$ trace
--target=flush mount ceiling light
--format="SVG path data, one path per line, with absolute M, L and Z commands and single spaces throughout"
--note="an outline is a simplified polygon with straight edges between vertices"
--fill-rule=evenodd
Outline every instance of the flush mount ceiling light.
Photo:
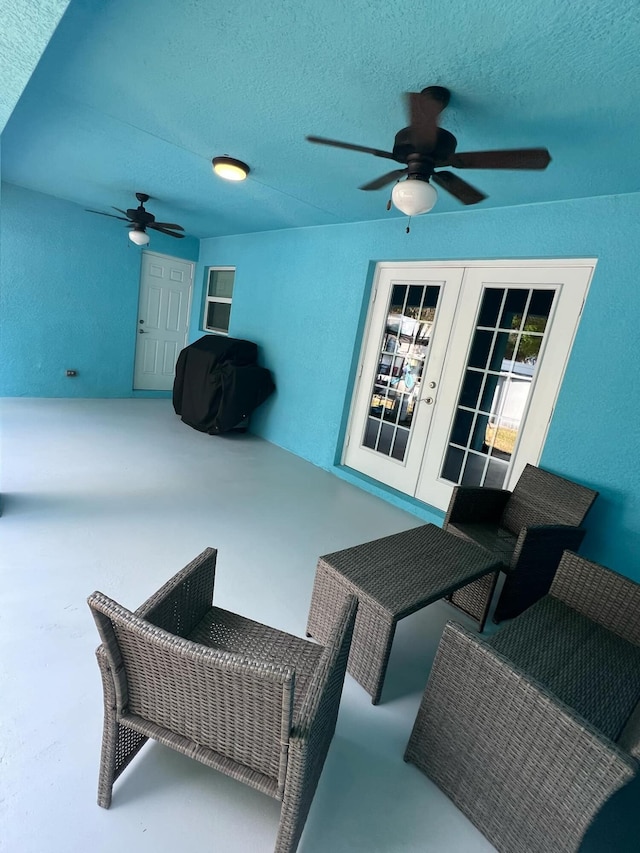
M 430 211 L 434 206 L 438 198 L 438 193 L 432 185 L 423 179 L 410 177 L 405 180 L 397 183 L 392 189 L 392 202 L 397 209 L 409 216 L 416 216 Z
M 129 231 L 129 239 L 134 243 L 139 246 L 147 245 L 150 239 L 148 234 L 142 229 L 136 228 Z
M 214 173 L 227 180 L 236 181 L 240 181 L 245 179 L 250 171 L 249 166 L 239 160 L 225 156 L 213 157 L 212 163 Z

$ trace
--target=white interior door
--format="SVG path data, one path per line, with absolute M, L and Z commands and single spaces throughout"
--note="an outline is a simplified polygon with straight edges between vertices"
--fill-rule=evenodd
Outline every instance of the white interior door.
M 142 252 L 138 318 L 137 322 L 134 376 L 134 390 L 172 390 L 175 373 L 175 366 L 179 352 L 186 346 L 192 293 L 193 263 L 150 252 Z
M 511 488 L 526 463 L 538 464 L 596 261 L 589 259 L 576 261 L 550 261 L 378 264 L 347 434 L 343 463 L 389 486 L 445 510 L 455 484 Z

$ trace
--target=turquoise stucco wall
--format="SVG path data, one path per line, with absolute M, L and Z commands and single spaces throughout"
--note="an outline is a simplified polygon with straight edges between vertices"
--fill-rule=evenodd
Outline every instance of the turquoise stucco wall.
M 640 399 L 636 365 L 640 357 L 640 346 L 636 330 L 640 308 L 638 223 L 640 219 L 640 194 L 528 206 L 427 216 L 413 220 L 408 236 L 398 220 L 303 229 L 202 240 L 197 274 L 192 337 L 197 337 L 204 267 L 215 264 L 237 266 L 230 334 L 254 340 L 260 345 L 263 363 L 274 371 L 278 392 L 253 415 L 252 428 L 267 439 L 324 468 L 335 470 L 372 273 L 374 260 L 598 257 L 598 263 L 542 458 L 542 466 L 599 489 L 602 494 L 590 515 L 584 553 L 640 580 L 640 472 L 636 421 L 640 415 Z M 392 501 L 411 509 L 411 504 L 392 494 Z
M 87 214 L 80 206 L 10 185 L 2 184 L 2 229 L 0 238 L 0 393 L 5 396 L 86 397 L 134 397 L 132 387 L 141 251 L 129 241 L 121 222 Z M 193 238 L 177 240 L 154 233 L 149 249 L 196 261 L 200 244 Z M 69 380 L 64 372 L 69 368 L 79 371 L 77 377 Z
M 598 264 L 542 458 L 543 466 L 601 490 L 601 495 L 589 517 L 583 553 L 640 580 L 640 472 L 636 423 L 640 410 L 636 364 L 640 356 L 636 327 L 640 306 L 638 229 L 640 194 L 532 206 L 427 216 L 414 220 L 409 236 L 398 220 L 263 233 L 201 241 L 196 273 L 190 339 L 199 338 L 204 270 L 209 264 L 234 265 L 237 270 L 230 334 L 255 340 L 260 346 L 262 362 L 274 372 L 278 391 L 253 415 L 253 431 L 321 467 L 345 475 L 336 466 L 375 260 L 571 257 L 598 257 Z M 140 256 L 114 223 L 86 214 L 79 206 L 4 184 L 2 198 L 0 385 L 3 395 L 131 397 Z M 442 515 L 368 482 L 365 487 L 431 521 Z M 152 248 L 194 260 L 198 254 L 198 242 L 165 240 Z M 80 371 L 76 381 L 63 376 L 67 366 Z

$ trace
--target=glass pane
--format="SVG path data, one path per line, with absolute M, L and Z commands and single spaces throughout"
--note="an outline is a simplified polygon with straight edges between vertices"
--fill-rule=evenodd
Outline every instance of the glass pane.
M 506 298 L 500 321 L 500 328 L 515 329 L 520 328 L 529 293 L 527 289 L 508 289 Z
M 401 427 L 397 429 L 392 451 L 392 457 L 401 461 L 404 459 L 409 435 L 409 430 Z
M 544 332 L 549 317 L 555 294 L 555 290 L 534 290 L 532 295 L 527 313 L 524 329 L 528 331 Z
M 462 477 L 461 484 L 467 486 L 478 486 L 482 484 L 486 460 L 486 457 L 472 453 L 468 453 Z
M 522 365 L 530 365 L 532 370 L 538 359 L 543 336 L 523 333 L 520 338 L 514 358 L 514 362 L 518 362 Z M 521 372 L 521 366 L 518 364 L 519 372 Z
M 495 374 L 487 374 L 479 409 L 484 412 L 492 412 L 497 410 L 498 397 L 502 381 L 502 377 Z
M 409 441 L 413 418 L 420 395 L 420 385 L 428 354 L 428 347 L 434 322 L 440 287 L 432 285 L 397 284 L 392 287 L 378 359 L 377 370 L 373 383 L 369 413 L 369 422 L 362 444 L 380 453 L 404 461 Z
M 476 331 L 474 337 L 468 363 L 468 367 L 472 367 L 485 368 L 493 339 L 493 332 L 487 331 Z
M 477 325 L 494 328 L 497 324 L 498 314 L 501 306 L 504 293 L 504 289 L 492 288 L 487 288 L 484 292 Z
M 489 488 L 502 488 L 506 477 L 508 466 L 507 462 L 493 458 L 490 458 L 483 485 Z
M 512 456 L 515 444 L 520 418 L 515 421 L 503 420 L 489 422 L 486 427 L 486 432 L 485 436 L 486 446 L 491 449 L 492 456 L 508 461 Z
M 234 284 L 235 270 L 210 269 L 209 273 L 208 294 L 211 297 L 232 298 L 233 288 Z
M 503 362 L 506 358 L 510 358 L 510 355 L 513 351 L 513 346 L 515 342 L 511 342 L 511 335 L 501 332 L 496 335 L 493 348 L 488 366 L 490 370 L 500 371 L 503 367 Z
M 488 453 L 490 448 L 486 440 L 487 428 L 489 421 L 489 417 L 486 415 L 478 415 L 476 418 L 471 442 L 469 446 L 474 450 L 483 453 Z
M 393 441 L 395 430 L 394 426 L 391 424 L 382 423 L 376 449 L 379 452 L 385 455 L 390 455 L 391 446 Z
M 225 303 L 209 302 L 207 309 L 207 318 L 206 329 L 212 330 L 228 332 L 231 306 L 232 305 Z
M 364 447 L 374 449 L 377 442 L 378 433 L 380 422 L 370 417 L 366 421 L 365 434 L 362 443 Z
M 478 371 L 468 370 L 466 373 L 461 392 L 459 401 L 459 405 L 471 408 L 476 408 L 484 374 Z
M 451 434 L 450 441 L 455 444 L 466 446 L 468 442 L 474 417 L 473 413 L 462 409 L 458 409 L 454 422 Z
M 454 447 L 450 446 L 447 451 L 442 473 L 443 478 L 457 484 L 464 459 L 464 451 Z

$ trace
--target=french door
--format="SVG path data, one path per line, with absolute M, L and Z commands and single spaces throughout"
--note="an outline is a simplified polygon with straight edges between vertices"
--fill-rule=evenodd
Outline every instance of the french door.
M 510 488 L 527 462 L 538 462 L 595 264 L 594 260 L 448 264 L 378 264 L 343 456 L 343 463 L 389 486 L 445 510 L 455 484 Z

